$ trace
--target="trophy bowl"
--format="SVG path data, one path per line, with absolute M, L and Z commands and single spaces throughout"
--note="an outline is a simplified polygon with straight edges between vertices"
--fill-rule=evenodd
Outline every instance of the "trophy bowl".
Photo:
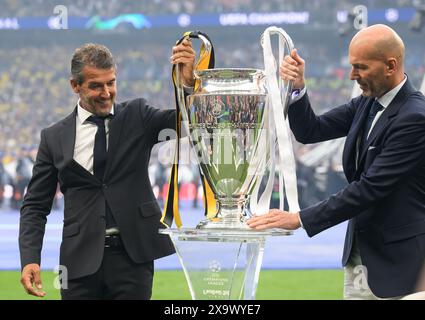
M 196 154 L 201 170 L 213 192 L 218 205 L 218 211 L 215 217 L 200 222 L 196 228 L 250 229 L 245 222 L 251 215 L 247 206 L 251 192 L 255 183 L 260 183 L 269 157 L 266 146 L 268 146 L 268 126 L 266 104 L 267 95 L 265 83 L 265 75 L 261 69 L 223 68 L 221 69 L 210 69 L 195 71 L 195 76 L 200 84 L 186 99 L 186 109 L 183 113 L 183 120 L 187 122 L 186 127 L 189 131 L 189 140 Z

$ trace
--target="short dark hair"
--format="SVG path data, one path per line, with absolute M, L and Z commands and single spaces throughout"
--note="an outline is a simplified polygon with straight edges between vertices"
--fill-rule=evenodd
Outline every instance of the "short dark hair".
M 109 69 L 113 68 L 116 69 L 116 65 L 115 60 L 112 54 L 108 48 L 103 45 L 99 44 L 88 43 L 76 49 L 73 55 L 71 62 L 71 75 L 74 80 L 80 85 L 84 82 L 84 77 L 82 71 L 85 66 L 90 66 L 101 69 Z

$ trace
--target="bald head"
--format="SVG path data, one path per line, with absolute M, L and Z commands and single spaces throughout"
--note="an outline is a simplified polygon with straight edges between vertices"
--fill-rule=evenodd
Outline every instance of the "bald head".
M 374 59 L 382 61 L 392 58 L 396 59 L 397 63 L 401 68 L 403 65 L 405 48 L 402 40 L 396 32 L 391 28 L 382 24 L 376 24 L 363 29 L 354 36 L 350 44 L 350 49 L 361 48 L 370 59 Z
M 360 31 L 353 37 L 349 47 L 349 59 L 352 66 L 352 70 L 350 74 L 350 80 L 356 80 L 363 92 L 363 96 L 374 97 L 380 97 L 403 81 L 405 76 L 403 63 L 404 59 L 404 43 L 394 30 L 387 26 L 381 24 L 371 26 Z

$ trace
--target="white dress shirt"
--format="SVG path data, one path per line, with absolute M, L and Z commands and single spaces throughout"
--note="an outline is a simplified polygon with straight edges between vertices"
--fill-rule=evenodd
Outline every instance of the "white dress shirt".
M 94 115 L 88 111 L 82 108 L 79 100 L 78 103 L 76 121 L 76 136 L 74 148 L 74 152 L 73 159 L 93 175 L 93 153 L 94 147 L 95 137 L 97 130 L 97 125 L 91 122 L 87 121 L 89 117 Z M 105 119 L 105 125 L 107 144 L 108 149 L 109 131 L 109 119 Z M 113 105 L 110 114 L 114 115 L 114 107 Z
M 404 80 L 398 85 L 394 88 L 376 100 L 382 105 L 383 109 L 378 112 L 375 117 L 373 121 L 370 129 L 368 133 L 367 138 L 368 138 L 371 131 L 381 115 L 389 105 L 395 97 L 407 80 L 407 77 L 405 76 Z

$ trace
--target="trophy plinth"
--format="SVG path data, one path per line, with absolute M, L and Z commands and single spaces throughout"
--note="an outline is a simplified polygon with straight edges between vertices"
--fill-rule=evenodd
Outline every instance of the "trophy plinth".
M 160 233 L 169 235 L 173 242 L 188 284 L 192 300 L 254 300 L 259 278 L 266 238 L 270 236 L 289 236 L 293 232 L 281 229 L 274 229 L 263 231 L 226 229 L 205 229 L 183 228 L 179 229 L 169 228 L 160 230 Z

